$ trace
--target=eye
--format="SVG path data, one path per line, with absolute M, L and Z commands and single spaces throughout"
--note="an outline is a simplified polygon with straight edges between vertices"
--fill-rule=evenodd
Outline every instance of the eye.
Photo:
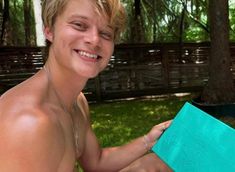
M 101 31 L 100 33 L 101 37 L 105 39 L 106 40 L 110 40 L 108 41 L 113 40 L 113 33 L 108 31 Z
M 73 29 L 74 28 L 77 30 L 81 31 L 85 31 L 88 27 L 85 23 L 77 21 L 76 22 L 72 22 Z

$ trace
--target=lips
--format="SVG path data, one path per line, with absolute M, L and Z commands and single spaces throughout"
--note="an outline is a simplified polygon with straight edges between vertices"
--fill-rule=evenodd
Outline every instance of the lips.
M 88 58 L 93 60 L 101 58 L 101 56 L 99 56 L 99 55 L 86 52 L 87 51 L 77 50 L 75 48 L 75 50 L 81 57 Z

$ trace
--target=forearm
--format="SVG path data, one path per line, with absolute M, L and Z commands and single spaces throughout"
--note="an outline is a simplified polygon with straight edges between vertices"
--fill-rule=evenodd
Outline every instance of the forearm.
M 171 121 L 167 121 L 165 122 L 157 125 L 152 128 L 149 133 L 145 136 L 140 137 L 125 145 L 119 147 L 102 149 L 101 154 L 99 161 L 99 166 L 102 170 L 100 171 L 117 171 L 127 166 L 131 163 L 139 158 L 149 151 L 151 147 L 155 144 L 156 141 L 161 135 L 164 130 L 170 126 Z M 105 167 L 105 169 L 102 168 Z
M 83 153 L 79 160 L 81 165 L 84 169 L 86 172 L 89 171 L 95 172 L 96 171 L 100 172 L 100 171 L 104 172 L 119 171 L 119 170 L 124 168 L 134 161 L 136 160 L 145 154 L 152 147 L 155 142 L 160 136 L 164 130 L 164 129 L 168 127 L 171 121 L 167 121 L 169 122 L 162 123 L 153 127 L 147 135 L 146 137 L 144 136 L 138 138 L 125 145 L 117 147 L 107 148 L 101 148 L 94 134 L 91 130 L 87 134 L 87 142 L 89 145 L 89 147 L 87 143 Z
M 125 145 L 117 147 L 107 148 L 102 149 L 102 150 L 96 169 L 96 171 L 117 171 L 125 167 L 137 159 L 142 156 L 149 150 L 149 146 L 146 144 L 148 144 L 144 138 L 145 137 L 140 137 L 136 139 Z

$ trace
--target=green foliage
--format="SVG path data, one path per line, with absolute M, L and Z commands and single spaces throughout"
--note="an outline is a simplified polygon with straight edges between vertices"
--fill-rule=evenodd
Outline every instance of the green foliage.
M 144 42 L 142 43 L 163 42 L 175 42 L 179 41 L 180 37 L 182 36 L 184 42 L 188 42 L 209 41 L 208 1 L 209 0 L 141 0 L 140 3 L 141 14 L 136 20 L 135 15 L 134 0 L 120 0 L 124 3 L 128 16 L 128 21 L 126 31 L 122 35 L 121 42 L 130 43 L 137 43 Z M 7 29 L 11 31 L 11 44 L 16 45 L 25 45 L 24 16 L 24 0 L 10 0 L 10 25 Z M 235 42 L 235 0 L 229 0 L 229 9 L 230 31 L 230 40 Z M 31 5 L 31 10 L 30 14 L 31 18 L 30 24 L 32 33 L 31 40 L 32 40 L 31 44 L 35 44 L 35 25 L 33 13 L 33 5 Z M 180 30 L 181 20 L 184 12 L 183 29 L 183 34 L 184 35 L 180 35 Z
M 24 34 L 24 18 L 23 5 L 23 1 L 21 0 L 13 0 L 8 2 L 10 7 L 9 11 L 10 15 L 10 21 L 12 28 L 12 44 L 15 45 L 24 45 L 24 39 L 25 41 Z
M 200 41 L 208 40 L 208 33 L 204 29 L 200 29 L 201 32 L 197 32 L 198 29 L 194 29 L 194 32 L 192 32 L 191 28 L 198 27 L 202 26 L 207 27 L 205 23 L 208 20 L 203 17 L 207 15 L 207 3 L 203 1 L 196 1 L 200 3 L 196 5 L 194 1 L 190 1 L 186 4 L 182 1 L 176 1 L 178 0 L 173 1 L 157 0 L 141 0 L 141 15 L 143 20 L 142 25 L 144 32 L 146 42 L 175 42 L 179 40 L 180 34 L 179 30 L 181 21 L 182 12 L 184 8 L 188 9 L 184 12 L 186 16 L 184 22 L 183 21 L 184 27 L 184 41 L 195 41 L 202 40 Z M 133 27 L 131 22 L 133 21 L 133 10 L 127 10 L 129 18 L 129 27 Z M 128 42 L 132 42 L 133 37 L 131 40 L 127 35 L 126 40 Z M 128 28 L 126 36 L 132 28 Z M 126 0 L 125 3 L 129 5 L 130 1 Z M 203 36 L 198 36 L 195 39 L 195 35 L 205 35 Z M 201 37 L 204 39 L 201 40 Z M 197 22 L 195 25 L 195 21 Z
M 148 43 L 155 42 L 175 42 L 179 41 L 180 37 L 180 27 L 182 14 L 184 11 L 183 32 L 183 41 L 188 42 L 209 41 L 208 1 L 208 0 L 171 0 L 141 0 L 141 25 L 135 25 L 135 20 L 133 15 L 134 9 L 134 0 L 123 0 L 127 9 L 128 17 L 128 27 L 125 33 L 122 38 L 122 42 L 136 42 L 135 40 L 136 38 L 130 33 L 133 33 L 133 28 L 142 27 L 141 32 L 144 42 Z M 235 40 L 235 0 L 229 0 L 230 26 L 230 39 L 231 41 Z
M 229 15 L 230 27 L 230 40 L 235 41 L 235 0 L 230 0 L 229 3 L 230 3 L 229 8 L 229 13 L 230 11 Z
M 8 29 L 7 27 L 8 33 L 10 36 L 11 40 L 8 40 L 8 45 L 20 46 L 24 46 L 25 44 L 25 29 L 24 10 L 24 0 L 13 0 L 9 1 L 9 9 L 10 21 L 10 25 Z M 31 46 L 35 44 L 35 24 L 33 14 L 33 3 L 31 6 L 30 13 L 26 14 L 29 15 L 31 19 L 29 24 L 30 26 L 31 34 L 30 38 L 31 42 Z M 31 2 L 32 4 L 32 1 Z

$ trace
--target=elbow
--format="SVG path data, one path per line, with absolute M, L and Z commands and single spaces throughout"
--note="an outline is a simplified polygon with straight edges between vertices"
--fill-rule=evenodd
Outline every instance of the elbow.
M 109 166 L 106 161 L 105 163 L 104 161 L 105 151 L 103 150 L 101 150 L 97 156 L 94 156 L 93 154 L 92 158 L 86 158 L 86 161 L 83 160 L 81 164 L 81 166 L 84 172 L 111 172 L 113 171 L 107 168 Z

